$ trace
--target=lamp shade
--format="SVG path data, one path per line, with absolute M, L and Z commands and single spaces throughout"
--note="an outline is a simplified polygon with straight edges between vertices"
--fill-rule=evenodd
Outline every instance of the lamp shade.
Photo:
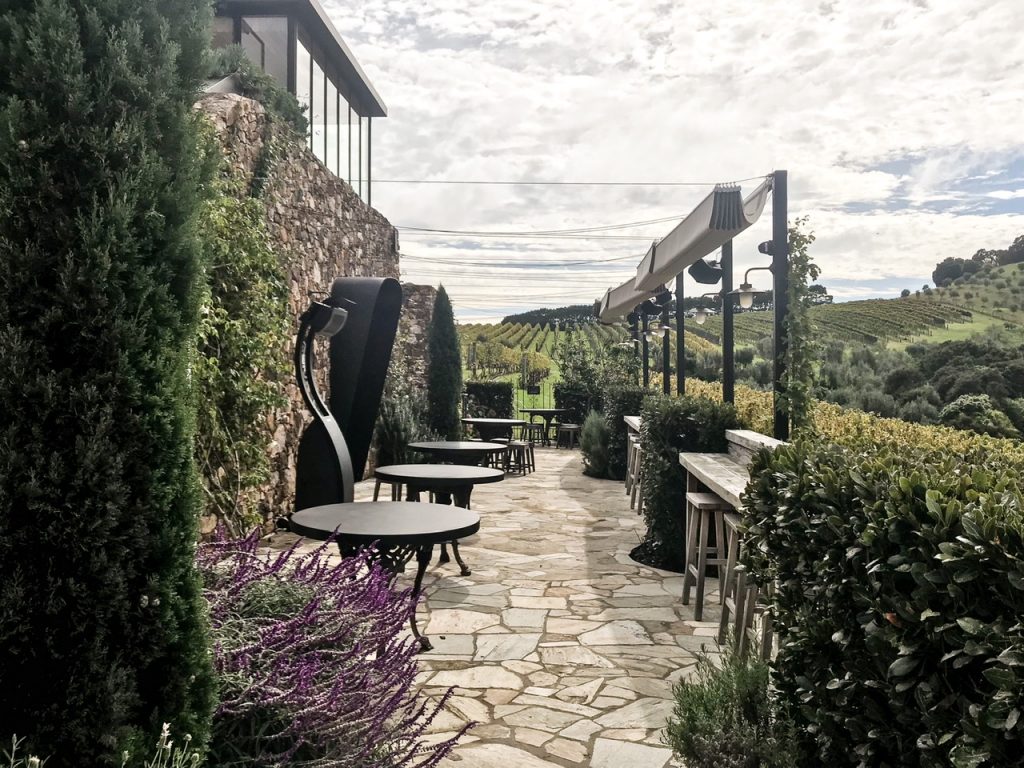
M 703 325 L 707 318 L 707 313 L 703 307 L 700 307 L 695 313 L 694 318 L 698 325 Z
M 701 259 L 689 267 L 688 272 L 693 279 L 699 284 L 714 285 L 721 281 L 722 277 L 722 268 L 718 262 L 710 262 L 705 259 Z

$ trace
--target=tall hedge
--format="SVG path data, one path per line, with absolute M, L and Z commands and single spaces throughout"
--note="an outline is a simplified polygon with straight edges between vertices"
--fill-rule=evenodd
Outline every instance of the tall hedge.
M 459 405 L 462 389 L 462 371 L 461 350 L 450 301 L 443 286 L 438 290 L 428 331 L 428 363 L 427 378 L 428 420 L 432 431 L 448 439 L 457 439 L 461 432 L 459 413 Z
M 1005 462 L 1006 457 L 979 445 L 956 453 L 934 431 L 935 442 L 887 446 L 870 437 L 847 436 L 848 448 L 803 443 L 757 456 L 744 506 L 749 531 L 744 559 L 758 581 L 776 583 L 772 608 L 780 645 L 772 676 L 781 698 L 800 728 L 818 766 L 1018 766 L 1024 750 L 1024 683 L 1024 498 L 1021 493 L 1021 468 Z
M 43 0 L 0 4 L 0 329 L 0 698 L 0 731 L 25 737 L 27 752 L 51 756 L 48 767 L 120 765 L 120 750 L 150 751 L 165 721 L 200 745 L 205 740 L 214 696 L 202 600 L 193 563 L 198 501 L 192 450 L 195 405 L 190 396 L 190 361 L 194 351 L 202 266 L 195 222 L 213 166 L 199 147 L 198 119 L 191 108 L 202 78 L 210 20 L 208 0 Z
M 605 418 L 609 428 L 607 473 L 610 479 L 623 480 L 626 472 L 628 441 L 628 430 L 623 420 L 624 415 L 640 415 L 643 399 L 651 393 L 646 388 L 632 386 L 613 386 L 606 390 L 603 397 Z
M 466 383 L 465 389 L 466 399 L 466 415 L 483 418 L 514 418 L 513 386 L 511 382 L 501 381 L 471 381 Z
M 704 398 L 657 396 L 647 397 L 643 404 L 641 434 L 644 511 L 646 530 L 644 540 L 636 556 L 645 563 L 669 570 L 682 571 L 684 566 L 686 533 L 684 512 L 685 472 L 678 459 L 679 452 L 725 453 L 729 447 L 724 431 L 740 426 L 735 409 L 731 404 L 718 403 Z
M 592 410 L 602 411 L 602 399 L 596 381 L 589 384 L 561 381 L 554 384 L 554 405 L 567 411 L 559 417 L 563 423 L 569 423 L 582 424 Z

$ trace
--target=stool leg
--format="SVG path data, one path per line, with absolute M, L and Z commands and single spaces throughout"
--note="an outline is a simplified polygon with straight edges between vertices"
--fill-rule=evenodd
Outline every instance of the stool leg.
M 373 496 L 373 501 L 377 501 L 381 487 L 382 483 L 381 479 L 375 479 L 375 486 Z
M 710 522 L 707 515 L 698 511 L 698 525 L 699 529 L 698 548 L 698 562 L 696 580 L 696 600 L 694 608 L 694 619 L 701 622 L 703 614 L 703 603 L 704 599 L 709 542 Z
M 746 599 L 749 593 L 747 585 L 747 575 L 744 568 L 737 568 L 734 604 L 734 635 L 733 639 L 734 649 L 738 654 L 742 654 L 745 644 L 743 638 L 745 631 L 743 624 L 746 612 Z
M 690 592 L 693 582 L 690 568 L 696 565 L 695 560 L 696 552 L 697 530 L 696 516 L 694 508 L 686 504 L 686 535 L 687 539 L 685 553 L 684 576 L 682 599 L 682 604 L 688 605 L 690 600 Z
M 716 567 L 719 586 L 720 600 L 725 588 L 725 562 L 727 559 L 727 545 L 725 535 L 724 514 L 724 510 L 716 510 L 714 514 L 715 516 L 715 527 L 716 539 L 715 556 L 719 563 Z
M 730 531 L 728 538 L 726 564 L 724 572 L 724 585 L 721 592 L 720 599 L 720 604 L 725 605 L 727 598 L 733 596 L 735 587 L 734 574 L 738 562 L 739 540 L 739 533 L 735 531 Z

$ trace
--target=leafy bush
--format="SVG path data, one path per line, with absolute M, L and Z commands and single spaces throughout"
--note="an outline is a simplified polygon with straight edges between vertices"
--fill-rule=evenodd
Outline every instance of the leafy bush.
M 203 605 L 193 561 L 200 502 L 192 449 L 196 413 L 191 380 L 203 261 L 196 225 L 214 172 L 192 105 L 201 86 L 210 21 L 208 0 L 60 0 L 0 5 L 0 394 L 5 407 L 0 435 L 0 723 L 24 737 L 27 751 L 53 755 L 49 766 L 118 766 L 122 749 L 155 743 L 163 721 L 205 743 L 214 697 Z
M 580 445 L 584 463 L 584 474 L 592 477 L 605 478 L 607 474 L 608 462 L 608 444 L 610 436 L 610 431 L 603 415 L 596 411 L 591 411 L 583 422 L 580 435 Z
M 209 74 L 210 78 L 220 78 L 233 74 L 237 75 L 241 85 L 242 95 L 260 102 L 264 106 L 271 117 L 282 120 L 300 136 L 305 135 L 308 130 L 308 119 L 305 113 L 306 108 L 302 106 L 294 95 L 289 92 L 285 86 L 250 60 L 241 46 L 233 45 L 213 52 Z
M 775 662 L 775 684 L 791 717 L 805 732 L 805 746 L 826 765 L 997 766 L 1016 764 L 1024 746 L 1024 731 L 1018 722 L 1024 699 L 1021 675 L 1024 653 L 1024 502 L 1020 488 L 1024 463 L 996 450 L 1001 442 L 946 430 L 904 425 L 918 440 L 895 440 L 867 422 L 865 432 L 845 431 L 845 446 L 802 443 L 756 456 L 744 505 L 748 535 L 744 558 L 756 579 L 776 581 L 772 609 L 781 647 Z
M 593 382 L 585 384 L 577 382 L 559 381 L 554 386 L 554 399 L 556 408 L 564 408 L 567 412 L 560 416 L 560 420 L 565 423 L 581 424 L 591 411 L 601 411 L 600 393 Z
M 466 415 L 479 418 L 513 418 L 513 385 L 509 382 L 470 381 L 465 384 L 466 402 L 465 401 Z
M 728 644 L 719 667 L 705 653 L 697 654 L 696 678 L 681 681 L 675 688 L 675 706 L 664 736 L 665 743 L 691 768 L 790 768 L 799 765 L 791 725 L 776 712 L 769 687 L 769 668 L 765 662 L 750 657 L 742 658 L 730 652 Z
M 427 398 L 429 407 L 427 416 L 430 429 L 445 439 L 457 439 L 461 433 L 459 410 L 462 388 L 462 368 L 460 344 L 455 326 L 451 303 L 444 288 L 440 287 L 436 296 L 428 332 Z
M 1016 437 L 1019 433 L 1005 413 L 997 408 L 988 395 L 978 395 L 964 394 L 943 408 L 939 414 L 941 424 L 958 429 L 969 430 L 997 437 Z
M 605 418 L 609 429 L 608 446 L 608 478 L 615 480 L 624 480 L 627 464 L 628 430 L 623 420 L 624 415 L 640 415 L 643 400 L 650 392 L 642 387 L 628 386 L 614 386 L 604 391 Z
M 429 458 L 408 448 L 408 443 L 436 439 L 427 426 L 427 406 L 424 392 L 413 380 L 406 352 L 409 347 L 404 335 L 396 340 L 390 362 L 374 432 L 373 447 L 374 466 L 419 463 Z
M 672 397 L 660 395 L 648 397 L 643 403 L 641 435 L 644 511 L 646 530 L 644 540 L 633 556 L 648 565 L 682 572 L 685 558 L 685 519 L 683 513 L 685 493 L 685 472 L 677 459 L 680 452 L 705 452 L 724 453 L 728 447 L 724 430 L 738 428 L 739 422 L 734 406 L 694 397 Z
M 428 747 L 421 737 L 448 697 L 433 705 L 414 694 L 418 643 L 403 631 L 416 605 L 409 591 L 397 593 L 391 590 L 390 576 L 364 554 L 333 564 L 327 551 L 329 542 L 304 555 L 295 547 L 275 554 L 260 553 L 256 536 L 240 542 L 217 542 L 203 545 L 198 558 L 210 607 L 215 668 L 220 684 L 220 704 L 215 712 L 208 761 L 211 766 L 314 766 L 325 768 L 389 768 L 400 766 L 435 766 L 450 750 L 459 736 Z

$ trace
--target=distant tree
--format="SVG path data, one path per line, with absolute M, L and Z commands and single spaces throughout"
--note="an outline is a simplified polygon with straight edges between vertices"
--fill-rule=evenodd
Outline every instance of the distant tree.
M 899 398 L 905 392 L 921 385 L 924 381 L 924 376 L 918 367 L 910 366 L 904 366 L 893 370 L 885 377 L 885 392 L 894 397 Z
M 193 369 L 204 260 L 196 226 L 213 174 L 193 105 L 204 76 L 211 7 L 209 0 L 50 0 L 0 3 L 0 402 L 4 403 L 0 450 L 0 731 L 26 738 L 25 750 L 49 758 L 48 768 L 120 766 L 122 749 L 151 750 L 165 721 L 178 739 L 187 732 L 202 750 L 215 696 L 201 590 L 194 562 L 199 496 L 192 451 L 195 417 Z
M 428 422 L 432 431 L 449 439 L 457 439 L 460 433 L 459 405 L 462 389 L 462 367 L 460 346 L 450 301 L 443 286 L 438 290 L 428 331 L 428 362 L 427 378 Z
M 988 395 L 962 395 L 940 411 L 939 420 L 944 425 L 960 429 L 969 430 L 998 437 L 1018 437 L 1019 433 L 1005 413 L 999 410 Z
M 1013 242 L 1003 253 L 1000 259 L 1000 264 L 1012 264 L 1024 262 L 1024 235 L 1019 235 Z
M 813 284 L 807 287 L 807 298 L 809 303 L 813 305 L 829 304 L 833 303 L 834 297 L 827 292 L 827 288 L 823 285 L 817 284 Z

